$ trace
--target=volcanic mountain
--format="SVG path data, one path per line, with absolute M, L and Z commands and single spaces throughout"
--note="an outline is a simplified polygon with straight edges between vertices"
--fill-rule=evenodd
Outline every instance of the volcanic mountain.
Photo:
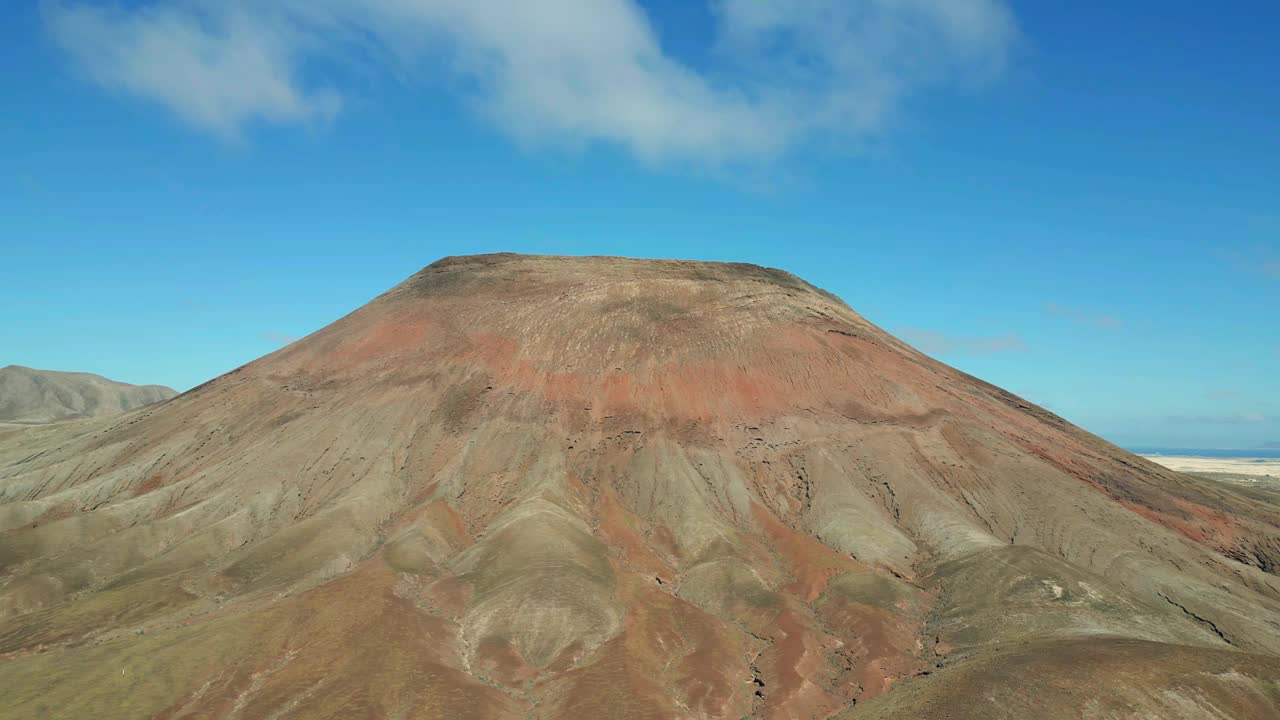
M 116 414 L 174 397 L 178 393 L 167 387 L 156 385 L 137 386 L 110 380 L 95 374 L 41 370 L 14 365 L 0 368 L 0 423 L 40 423 Z
M 1221 485 L 1165 470 L 1098 439 L 1024 400 L 930 359 L 864 320 L 840 300 L 784 272 L 739 264 L 498 255 L 443 259 L 326 329 L 164 403 L 117 417 L 0 432 L 0 704 L 5 718 L 954 718 L 1280 718 L 1280 504 L 1269 490 Z

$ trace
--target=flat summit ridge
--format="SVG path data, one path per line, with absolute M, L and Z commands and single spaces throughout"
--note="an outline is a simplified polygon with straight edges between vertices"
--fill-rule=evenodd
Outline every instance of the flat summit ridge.
M 1168 471 L 1122 450 L 1015 396 L 929 358 L 864 319 L 839 299 L 783 271 L 743 264 L 501 254 L 443 258 L 326 328 L 167 402 L 113 418 L 0 432 L 0 703 L 12 717 L 507 718 L 1223 718 L 1246 720 L 1280 715 L 1280 496 L 1266 488 L 1236 488 Z
M 478 271 L 528 266 L 537 266 L 549 271 L 571 272 L 581 268 L 605 269 L 610 268 L 626 273 L 648 272 L 654 275 L 672 278 L 709 279 L 708 274 L 713 272 L 736 273 L 745 278 L 773 279 L 781 284 L 799 284 L 811 287 L 808 283 L 787 271 L 751 263 L 679 259 L 659 259 L 618 256 L 546 255 L 500 252 L 494 253 L 443 257 L 425 267 L 422 272 L 464 271 Z
M 523 277 L 527 283 L 540 275 L 545 280 L 548 276 L 570 277 L 579 273 L 591 274 L 598 279 L 628 280 L 655 279 L 713 282 L 740 281 L 755 281 L 769 283 L 794 290 L 817 292 L 842 305 L 843 301 L 784 270 L 749 263 L 693 260 L 635 258 L 616 256 L 570 256 L 493 253 L 487 254 L 444 257 L 432 263 L 403 283 L 397 290 L 406 286 L 431 290 L 448 283 L 441 278 L 452 277 L 463 282 L 468 278 L 479 281 L 485 278 L 503 278 L 510 281 Z

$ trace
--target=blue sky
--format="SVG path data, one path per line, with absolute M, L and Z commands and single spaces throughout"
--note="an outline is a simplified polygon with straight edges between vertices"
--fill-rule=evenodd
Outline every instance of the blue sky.
M 381 0 L 100 2 L 8 3 L 0 17 L 0 363 L 95 372 L 126 381 L 188 388 L 327 324 L 443 255 L 503 251 L 739 260 L 784 268 L 838 294 L 868 318 L 949 363 L 1017 392 L 1114 441 L 1131 446 L 1257 447 L 1280 436 L 1280 93 L 1275 92 L 1280 5 L 1270 2 L 1145 2 L 1038 3 L 991 0 L 718 0 L 714 2 Z

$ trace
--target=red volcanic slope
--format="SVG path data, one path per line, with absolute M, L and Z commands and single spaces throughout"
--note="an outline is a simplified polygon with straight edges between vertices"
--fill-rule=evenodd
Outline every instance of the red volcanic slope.
M 0 432 L 0 704 L 11 718 L 767 718 L 1280 717 L 1280 517 L 1274 493 L 1186 477 L 1143 461 L 1006 392 L 931 360 L 867 322 L 836 298 L 784 272 L 737 264 L 496 255 L 441 260 L 332 326 L 166 403 L 114 418 Z

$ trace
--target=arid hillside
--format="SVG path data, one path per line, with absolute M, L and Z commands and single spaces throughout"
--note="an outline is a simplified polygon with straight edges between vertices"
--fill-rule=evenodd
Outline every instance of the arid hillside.
M 837 298 L 781 271 L 737 264 L 496 255 L 442 259 L 330 327 L 169 401 L 117 417 L 0 431 L 0 701 L 5 718 L 477 719 L 680 718 L 1108 719 L 1139 718 L 1256 720 L 1280 717 L 1280 508 L 1255 494 L 1172 472 L 1125 452 L 1004 391 L 929 359 L 866 321 Z
M 94 374 L 40 370 L 14 365 L 0 368 L 0 423 L 41 423 L 117 414 L 174 397 L 177 393 L 170 388 L 157 385 L 138 386 L 114 381 Z

